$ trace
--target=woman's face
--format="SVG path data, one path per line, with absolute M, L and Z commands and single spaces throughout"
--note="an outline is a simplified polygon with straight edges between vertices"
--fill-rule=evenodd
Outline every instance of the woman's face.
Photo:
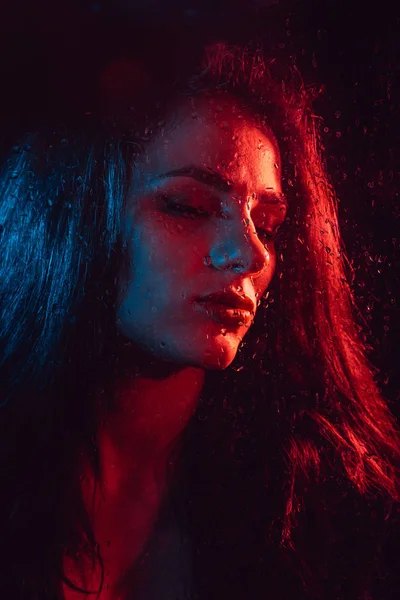
M 124 268 L 120 278 L 117 311 L 117 325 L 120 332 L 152 356 L 175 364 L 212 369 L 225 369 L 233 360 L 241 342 L 253 320 L 258 301 L 268 288 L 276 266 L 275 244 L 263 230 L 274 234 L 284 220 L 286 207 L 281 188 L 279 151 L 272 133 L 259 125 L 257 118 L 244 110 L 230 95 L 215 94 L 206 96 L 187 98 L 170 114 L 160 132 L 150 140 L 137 166 L 138 181 L 128 199 L 122 234 L 129 256 L 129 268 Z M 250 320 L 232 321 L 214 312 L 211 305 L 198 303 L 198 297 L 230 289 L 242 296 L 246 294 L 255 305 Z

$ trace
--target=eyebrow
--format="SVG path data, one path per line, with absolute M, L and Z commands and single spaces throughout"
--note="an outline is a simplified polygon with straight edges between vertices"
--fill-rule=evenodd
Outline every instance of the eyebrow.
M 216 172 L 209 168 L 205 169 L 194 166 L 185 166 L 157 175 L 154 179 L 161 179 L 175 177 L 189 177 L 218 190 L 224 192 L 230 192 L 233 184 L 231 180 Z M 267 188 L 262 193 L 257 195 L 263 203 L 274 204 L 281 204 L 288 205 L 285 195 L 281 192 L 277 192 L 274 188 Z

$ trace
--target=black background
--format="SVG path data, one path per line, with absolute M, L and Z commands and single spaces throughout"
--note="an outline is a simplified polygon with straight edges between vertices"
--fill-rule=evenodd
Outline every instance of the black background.
M 1 152 L 3 157 L 20 133 L 30 127 L 32 115 L 39 110 L 50 113 L 64 82 L 81 89 L 85 86 L 85 66 L 101 48 L 101 43 L 92 44 L 91 32 L 94 23 L 102 19 L 102 35 L 107 37 L 107 23 L 120 16 L 135 23 L 136 28 L 167 26 L 173 23 L 180 28 L 197 19 L 203 21 L 205 27 L 214 27 L 218 21 L 240 22 L 245 12 L 251 12 L 258 25 L 269 18 L 269 5 L 282 11 L 290 17 L 285 34 L 298 49 L 298 58 L 306 81 L 325 84 L 325 92 L 316 103 L 316 112 L 324 118 L 323 140 L 328 158 L 328 166 L 340 200 L 339 215 L 346 248 L 355 272 L 354 288 L 358 305 L 365 320 L 366 341 L 371 347 L 370 358 L 379 370 L 378 381 L 395 414 L 400 417 L 399 291 L 400 204 L 399 195 L 400 170 L 399 155 L 400 126 L 399 122 L 400 12 L 395 3 L 327 2 L 296 2 L 204 0 L 130 0 L 88 2 L 43 0 L 30 2 L 20 0 L 4 5 L 1 10 L 0 51 Z M 80 94 L 72 90 L 71 103 Z

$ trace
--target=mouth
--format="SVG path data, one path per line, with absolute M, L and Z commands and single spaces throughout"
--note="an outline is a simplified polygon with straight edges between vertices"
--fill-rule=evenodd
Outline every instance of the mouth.
M 254 315 L 248 310 L 242 309 L 224 304 L 205 300 L 198 300 L 196 303 L 196 308 L 204 314 L 208 315 L 210 318 L 219 323 L 228 327 L 231 326 L 235 327 L 246 326 L 248 327 L 251 323 Z

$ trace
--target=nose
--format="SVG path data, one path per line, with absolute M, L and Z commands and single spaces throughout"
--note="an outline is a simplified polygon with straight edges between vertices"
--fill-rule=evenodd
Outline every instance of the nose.
M 219 234 L 217 239 L 211 250 L 208 263 L 220 270 L 234 270 L 241 273 L 254 275 L 255 276 L 263 270 L 268 264 L 270 260 L 270 252 L 259 239 L 256 233 L 255 227 L 249 216 L 242 213 L 239 218 L 225 220 L 222 226 L 219 226 Z

